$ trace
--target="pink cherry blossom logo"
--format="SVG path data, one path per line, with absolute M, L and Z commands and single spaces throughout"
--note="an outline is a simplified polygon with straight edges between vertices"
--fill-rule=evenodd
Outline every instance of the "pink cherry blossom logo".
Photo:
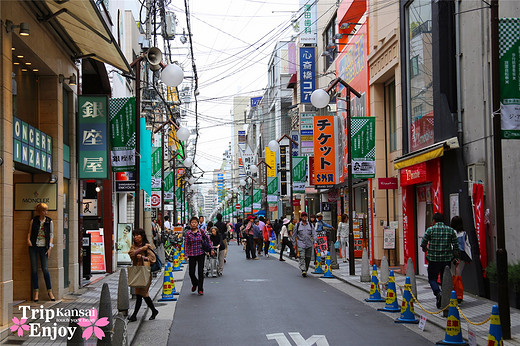
M 17 317 L 13 317 L 11 321 L 15 324 L 10 328 L 13 333 L 17 331 L 17 335 L 20 337 L 24 337 L 23 336 L 24 331 L 28 331 L 30 329 L 29 325 L 26 324 L 27 320 L 28 319 L 18 319 Z
M 109 324 L 108 318 L 105 317 L 98 319 L 98 312 L 94 307 L 92 310 L 92 314 L 89 319 L 85 318 L 78 318 L 78 325 L 86 329 L 82 332 L 82 337 L 86 340 L 90 338 L 93 334 L 100 340 L 106 335 L 101 328 Z

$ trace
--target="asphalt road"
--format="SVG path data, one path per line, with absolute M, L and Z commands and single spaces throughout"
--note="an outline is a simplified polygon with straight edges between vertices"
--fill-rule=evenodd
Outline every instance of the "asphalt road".
M 320 279 L 318 275 L 311 275 L 303 279 L 295 263 L 278 261 L 278 255 L 273 255 L 269 258 L 261 257 L 258 261 L 247 260 L 241 246 L 231 242 L 223 276 L 218 278 L 206 278 L 204 284 L 204 297 L 192 293 L 188 273 L 186 274 L 170 331 L 168 345 L 242 345 L 315 345 L 319 346 L 334 345 L 429 345 L 439 335 L 419 334 L 417 326 L 406 326 L 393 323 L 397 316 L 378 312 L 360 300 L 358 290 L 335 279 Z

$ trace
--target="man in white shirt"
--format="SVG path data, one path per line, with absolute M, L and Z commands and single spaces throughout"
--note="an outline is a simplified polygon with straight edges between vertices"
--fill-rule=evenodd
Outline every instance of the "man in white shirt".
M 169 233 L 172 229 L 172 226 L 169 220 L 169 216 L 165 216 L 164 219 L 164 230 Z

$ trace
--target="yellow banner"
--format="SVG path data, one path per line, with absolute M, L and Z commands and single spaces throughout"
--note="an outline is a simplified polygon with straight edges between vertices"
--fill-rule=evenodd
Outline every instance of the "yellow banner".
M 267 177 L 276 177 L 276 153 L 272 151 L 267 147 L 266 148 L 266 158 L 265 160 L 267 165 L 271 167 L 272 168 L 267 167 Z

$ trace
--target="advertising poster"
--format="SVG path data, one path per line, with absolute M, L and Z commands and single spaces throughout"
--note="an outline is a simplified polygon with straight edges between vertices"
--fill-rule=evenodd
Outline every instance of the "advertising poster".
M 352 172 L 354 178 L 375 178 L 375 117 L 353 117 L 351 122 L 352 128 L 351 134 L 352 138 L 351 140 L 352 150 Z
M 520 18 L 499 18 L 499 51 L 500 85 L 501 124 L 502 136 L 503 139 L 520 139 L 520 99 L 518 91 L 520 87 L 520 72 L 518 66 L 518 56 L 520 48 L 520 38 L 518 34 L 520 27 Z
M 103 234 L 103 229 L 97 230 L 86 230 L 91 236 L 91 271 L 94 273 L 102 273 L 106 272 L 105 261 L 104 241 Z
M 135 171 L 135 134 L 136 130 L 135 119 L 136 106 L 135 97 L 128 98 L 111 98 L 109 102 L 110 134 L 112 170 L 115 172 Z
M 117 225 L 117 264 L 130 264 L 131 262 L 130 255 L 129 257 L 128 252 L 132 244 L 132 236 L 133 224 L 129 223 L 122 223 Z
M 316 242 L 319 249 L 319 250 L 322 254 L 327 252 L 328 250 L 327 239 L 326 232 L 324 231 L 315 232 L 317 233 L 317 242 Z

